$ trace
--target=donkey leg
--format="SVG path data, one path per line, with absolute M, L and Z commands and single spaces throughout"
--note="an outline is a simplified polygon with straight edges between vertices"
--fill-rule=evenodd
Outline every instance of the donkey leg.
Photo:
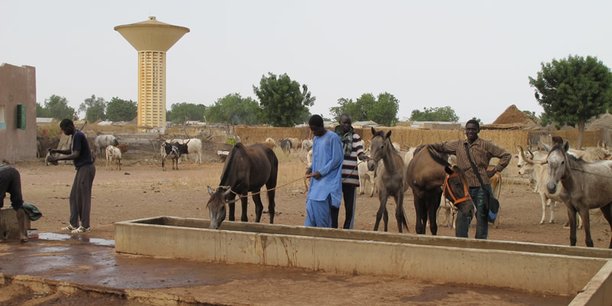
M 403 206 L 403 193 L 399 193 L 399 194 L 394 196 L 394 199 L 396 203 L 396 210 L 395 215 L 398 227 L 398 232 L 402 233 L 405 227 L 408 232 L 408 229 L 404 211 Z
M 592 239 L 590 228 L 590 219 L 589 210 L 590 209 L 586 208 L 585 209 L 581 209 L 580 208 L 579 213 L 582 219 L 584 231 L 585 233 L 585 243 L 587 247 L 593 247 L 594 245 Z
M 268 198 L 268 209 L 270 220 L 270 224 L 273 224 L 274 222 L 275 210 L 275 190 L 268 190 L 267 194 Z M 268 188 L 274 188 L 275 186 Z
M 261 221 L 261 217 L 263 212 L 263 203 L 262 203 L 260 194 L 254 194 L 252 197 L 253 200 L 255 205 L 256 218 L 255 222 L 259 223 Z
M 415 194 L 414 197 L 414 204 L 416 216 L 415 228 L 415 232 L 418 234 L 423 234 L 425 230 L 425 224 L 424 226 L 422 215 L 423 217 L 424 211 L 422 202 L 425 200 L 418 198 Z
M 385 194 L 384 198 L 382 195 L 379 195 L 380 205 L 376 215 L 376 219 L 374 227 L 374 231 L 378 231 L 381 219 L 382 219 L 384 214 L 386 214 L 386 208 L 385 210 L 387 198 Z M 385 223 L 385 232 L 386 230 L 386 221 L 384 221 Z
M 570 246 L 575 246 L 576 244 L 576 209 L 569 204 L 567 206 L 568 218 L 570 229 Z
M 229 210 L 229 214 L 228 219 L 230 221 L 235 221 L 235 196 L 231 199 L 229 200 L 232 202 L 228 203 Z
M 604 217 L 608 222 L 610 226 L 611 234 L 612 232 L 612 203 L 609 203 L 609 204 L 605 206 L 600 208 Z M 609 248 L 612 249 L 612 234 L 610 240 Z
M 247 210 L 248 198 L 248 193 L 244 194 L 241 194 L 240 198 L 241 200 L 241 205 L 242 209 L 241 216 L 241 221 L 244 222 L 248 222 L 248 218 L 247 214 L 248 214 Z M 257 208 L 256 209 L 257 211 Z

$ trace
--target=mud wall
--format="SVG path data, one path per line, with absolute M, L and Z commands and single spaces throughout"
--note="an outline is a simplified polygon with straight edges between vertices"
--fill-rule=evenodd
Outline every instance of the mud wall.
M 509 151 L 513 152 L 518 145 L 525 147 L 529 145 L 535 146 L 540 141 L 547 141 L 551 135 L 561 136 L 568 141 L 573 148 L 577 142 L 578 136 L 578 130 L 574 130 L 546 131 L 520 130 L 482 130 L 479 134 L 481 138 L 491 141 Z M 451 140 L 461 139 L 465 138 L 463 130 L 434 130 L 414 129 L 403 127 L 394 127 L 390 128 L 379 128 L 384 131 L 391 131 L 391 140 L 400 144 L 402 150 L 406 150 L 410 147 L 416 146 L 421 144 L 441 142 Z M 311 137 L 310 131 L 308 127 L 292 128 L 266 127 L 236 127 L 235 132 L 245 144 L 262 143 L 266 138 L 270 137 L 277 140 L 283 138 L 292 138 L 305 139 Z M 585 131 L 583 142 L 583 147 L 596 146 L 599 141 L 605 140 L 603 130 Z M 370 128 L 359 128 L 355 130 L 363 139 L 367 140 L 371 139 L 372 134 Z

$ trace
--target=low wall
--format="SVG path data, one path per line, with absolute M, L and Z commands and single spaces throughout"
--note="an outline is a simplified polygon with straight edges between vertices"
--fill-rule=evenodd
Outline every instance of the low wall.
M 354 274 L 369 274 L 416 278 L 425 281 L 504 287 L 539 293 L 572 296 L 581 291 L 612 257 L 612 250 L 548 245 L 412 235 L 300 227 L 292 226 L 225 222 L 220 230 L 208 229 L 208 220 L 160 217 L 115 223 L 115 244 L 117 252 L 142 255 L 189 259 L 225 263 L 243 263 L 304 268 L 312 270 Z M 612 278 L 607 271 L 606 280 Z
M 560 136 L 569 141 L 570 146 L 574 147 L 578 139 L 578 131 L 574 129 L 573 130 L 545 131 L 523 130 L 482 130 L 479 135 L 483 139 L 489 140 L 502 147 L 510 152 L 514 152 L 517 146 L 527 147 L 529 145 L 537 145 L 543 136 L 549 137 L 547 135 Z M 389 128 L 379 128 L 386 131 L 392 130 L 391 140 L 400 144 L 403 150 L 422 144 L 434 143 L 465 138 L 465 133 L 462 129 L 454 130 L 435 130 L 413 129 L 405 127 L 393 127 Z M 284 138 L 295 138 L 302 139 L 313 138 L 308 127 L 291 128 L 267 127 L 235 127 L 235 132 L 245 144 L 262 143 L 269 137 L 276 140 Z M 598 130 L 594 131 L 585 131 L 583 138 L 583 147 L 592 147 L 597 146 L 598 142 L 605 140 L 606 134 L 603 130 Z M 356 128 L 355 130 L 363 139 L 367 140 L 371 139 L 372 135 L 370 128 Z

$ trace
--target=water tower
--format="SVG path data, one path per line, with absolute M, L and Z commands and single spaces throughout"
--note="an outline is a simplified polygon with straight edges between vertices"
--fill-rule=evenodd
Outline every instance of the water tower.
M 189 28 L 167 24 L 156 20 L 155 16 L 146 21 L 130 24 L 116 26 L 114 30 L 118 31 L 138 52 L 138 107 L 137 124 L 140 129 L 147 129 L 158 128 L 162 131 L 165 131 L 166 121 L 166 53 L 182 36 L 190 31 Z

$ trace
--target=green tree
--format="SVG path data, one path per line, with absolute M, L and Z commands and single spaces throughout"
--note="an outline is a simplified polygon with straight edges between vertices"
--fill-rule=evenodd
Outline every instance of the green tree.
M 529 84 L 536 89 L 535 98 L 543 108 L 547 118 L 560 125 L 578 126 L 579 135 L 577 147 L 581 148 L 586 121 L 605 112 L 612 100 L 612 76 L 609 68 L 595 57 L 570 56 L 566 59 L 554 60 L 549 63 L 542 63 L 536 78 L 529 77 Z
M 171 106 L 171 110 L 168 114 L 167 118 L 174 123 L 184 123 L 187 121 L 204 121 L 204 114 L 206 109 L 206 105 L 183 102 L 184 103 L 176 103 Z
M 40 104 L 41 103 L 36 103 L 36 116 L 39 117 L 50 117 L 50 115 L 48 109 L 45 108 L 45 106 Z
M 137 115 L 137 103 L 133 101 L 129 100 L 124 100 L 117 97 L 113 97 L 108 103 L 106 107 L 106 116 L 108 120 L 115 121 L 130 121 L 134 119 Z
M 103 98 L 93 95 L 89 98 L 85 99 L 83 103 L 80 104 L 78 111 L 81 112 L 85 112 L 85 116 L 86 120 L 90 122 L 94 122 L 100 120 L 106 120 L 106 114 L 105 112 L 107 103 Z
M 45 100 L 45 104 L 44 108 L 48 111 L 48 116 L 58 120 L 67 119 L 74 119 L 76 114 L 75 109 L 69 106 L 68 107 L 68 102 L 66 98 L 55 95 L 52 95 L 51 97 Z
M 229 94 L 224 97 L 219 99 L 211 106 L 207 108 L 205 114 L 207 122 L 220 123 L 227 123 L 233 125 L 241 124 L 252 125 L 262 123 L 262 111 L 257 101 L 249 97 L 243 99 L 240 94 L 236 93 L 233 94 Z
M 443 107 L 424 107 L 423 111 L 415 110 L 412 111 L 410 119 L 412 121 L 436 121 L 453 122 L 457 122 L 459 119 L 454 110 L 449 106 L 445 106 Z
M 292 126 L 303 121 L 309 114 L 309 107 L 313 105 L 316 98 L 308 91 L 308 87 L 290 79 L 286 73 L 278 76 L 268 72 L 268 76 L 262 76 L 259 87 L 253 86 L 253 89 L 260 102 L 265 121 L 274 126 Z
M 347 114 L 351 117 L 353 121 L 358 121 L 367 120 L 365 110 L 360 109 L 360 105 L 351 99 L 344 98 L 340 98 L 336 101 L 338 102 L 338 106 L 332 107 L 330 108 L 330 112 L 333 116 L 335 121 L 339 121 L 341 114 Z
M 349 114 L 354 121 L 358 121 L 371 120 L 384 125 L 391 126 L 397 124 L 397 114 L 399 107 L 399 101 L 391 94 L 385 92 L 376 97 L 370 93 L 364 93 L 359 98 L 354 101 L 352 99 L 342 98 L 338 99 L 339 106 L 330 108 L 330 112 L 334 117 L 335 121 L 339 119 L 340 115 L 345 114 Z
M 376 102 L 372 106 L 368 113 L 368 118 L 373 121 L 387 126 L 394 126 L 398 121 L 397 115 L 399 108 L 399 102 L 392 94 L 384 92 L 378 95 Z

